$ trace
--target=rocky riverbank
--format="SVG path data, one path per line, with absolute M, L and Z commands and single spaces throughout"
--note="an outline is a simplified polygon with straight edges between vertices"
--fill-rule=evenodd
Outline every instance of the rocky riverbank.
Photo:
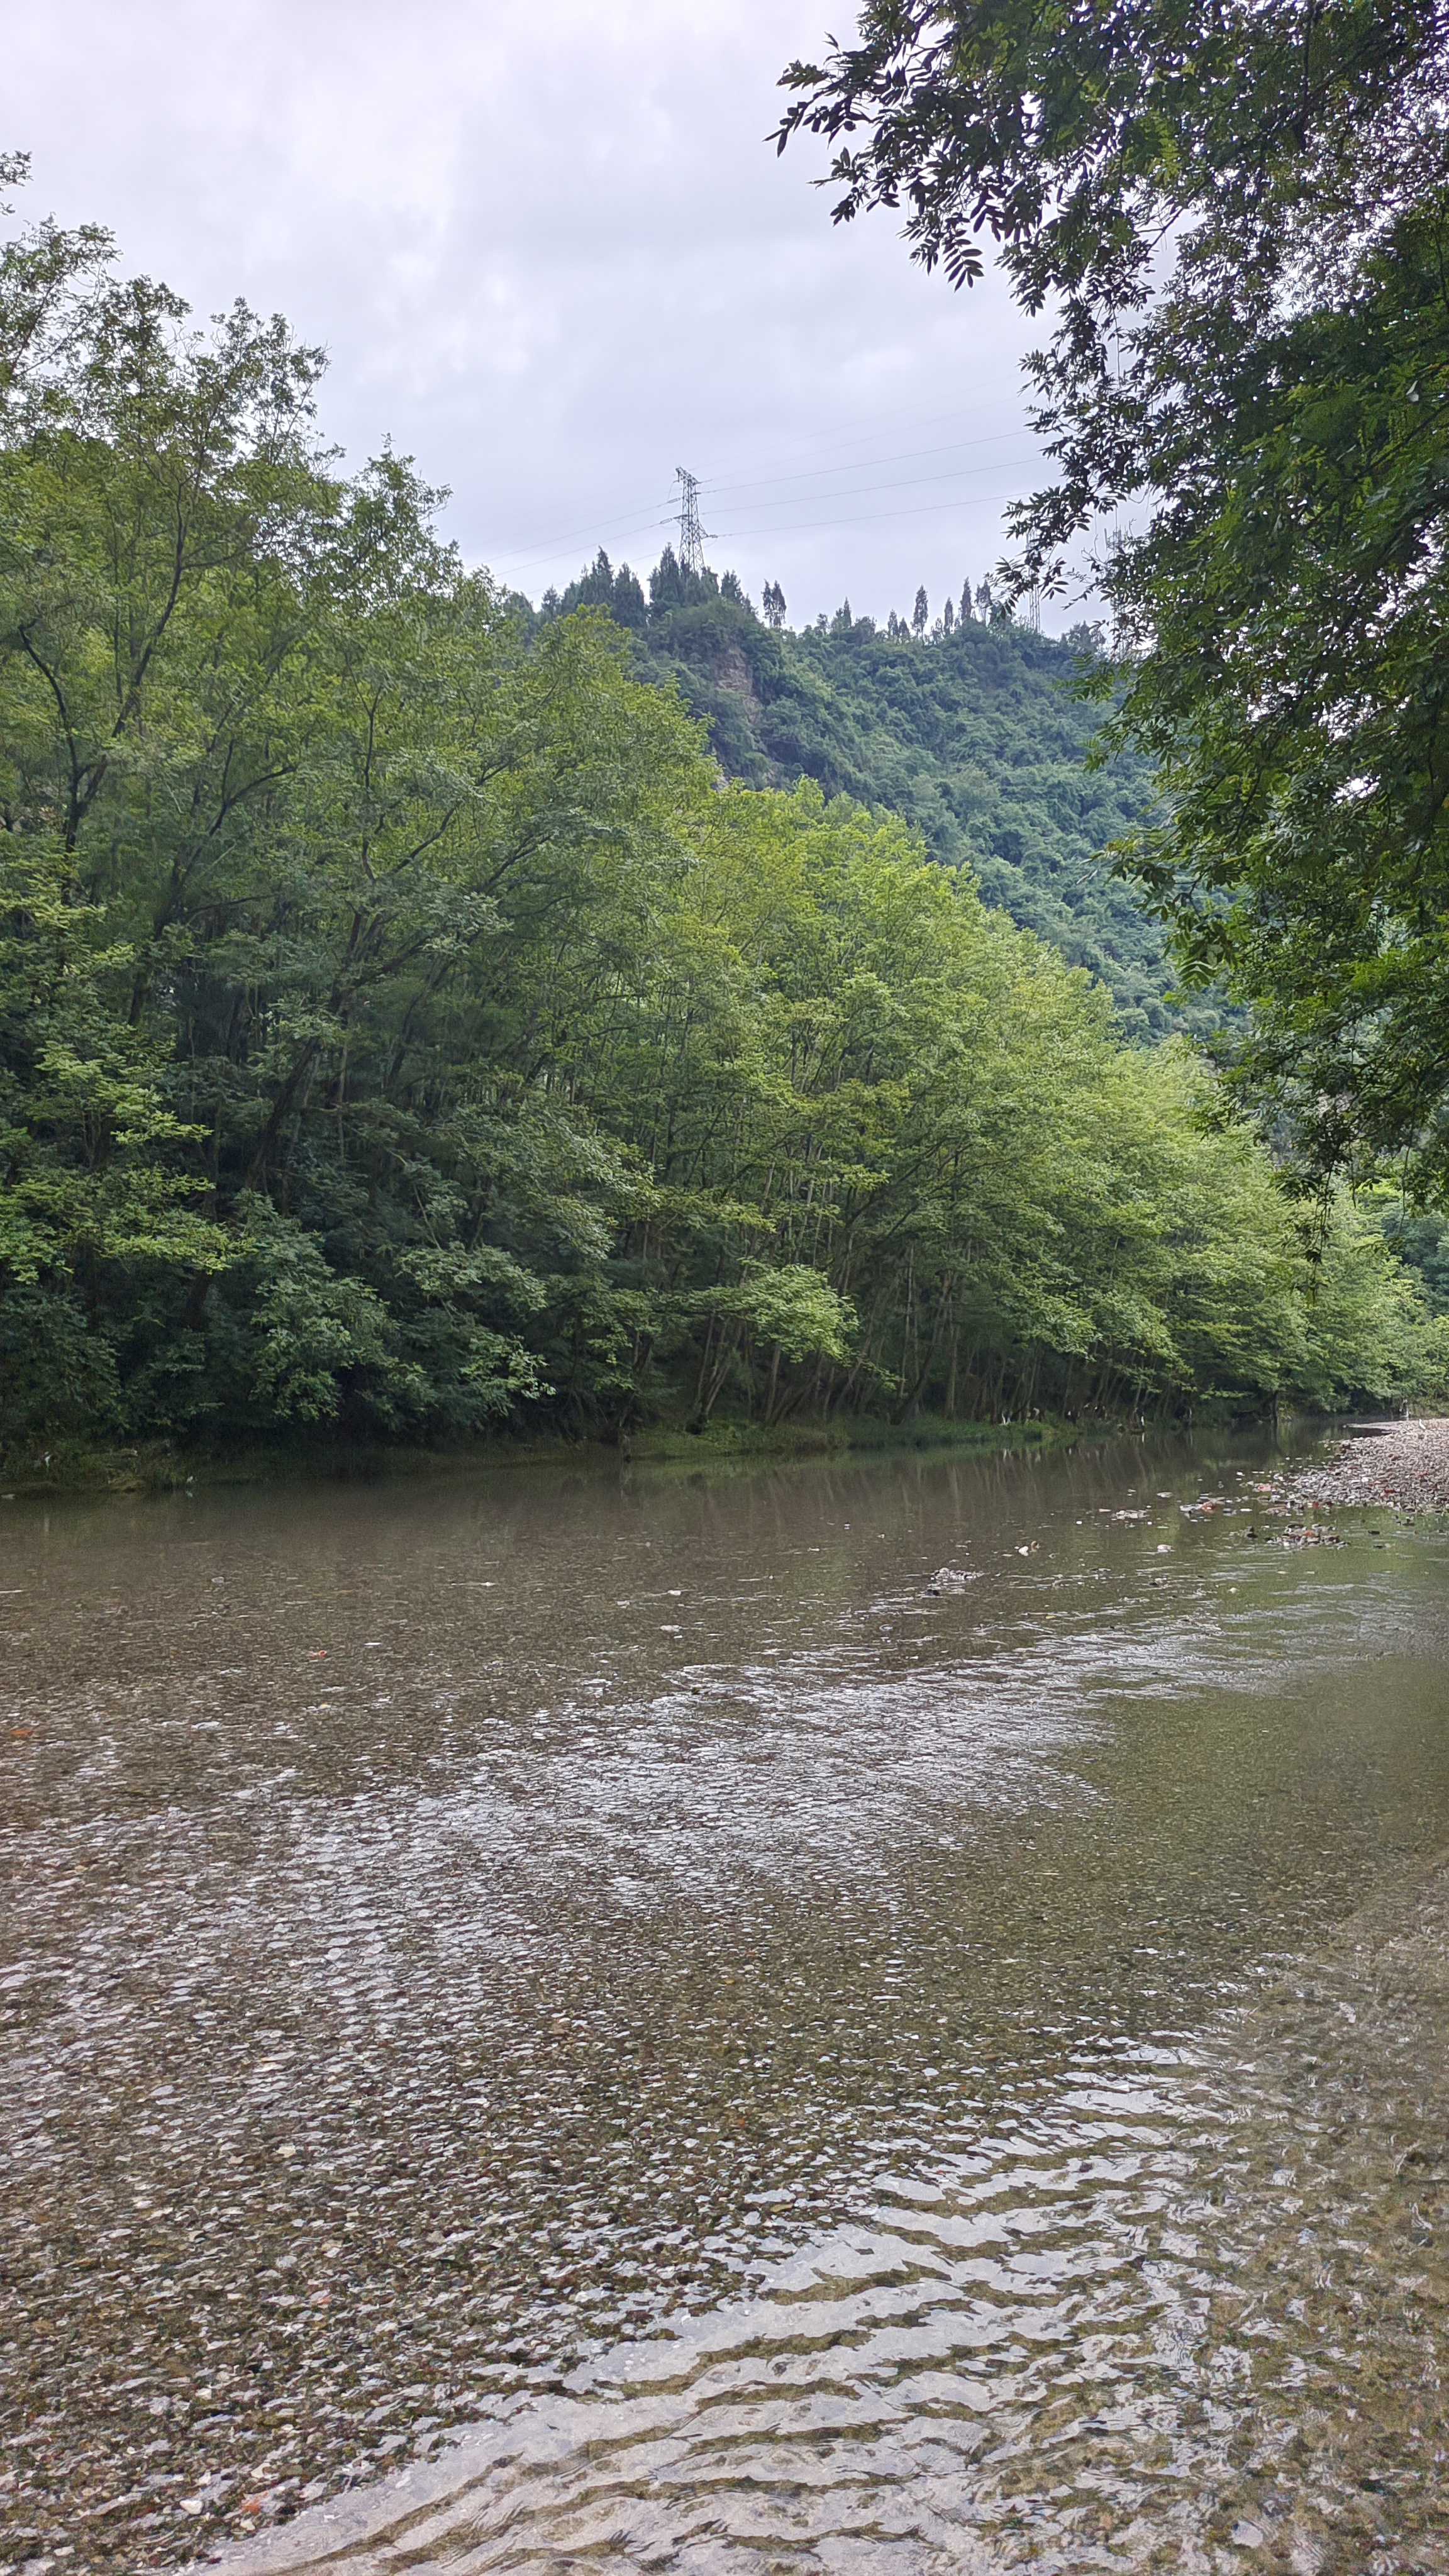
M 1449 1417 L 1408 1420 L 1348 1434 L 1326 1464 L 1298 1470 L 1285 1480 L 1285 1499 L 1295 1505 L 1384 1507 L 1408 1514 L 1449 1514 Z

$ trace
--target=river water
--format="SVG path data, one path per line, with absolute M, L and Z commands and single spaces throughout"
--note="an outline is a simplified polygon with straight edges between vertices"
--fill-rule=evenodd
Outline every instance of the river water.
M 33 2570 L 412 2569 L 934 2576 L 941 2570 L 1449 2570 L 1444 2367 L 1449 2279 L 1449 1538 L 1359 1513 L 1340 1547 L 1265 1545 L 1267 1445 L 1218 1437 L 978 1459 L 897 1457 L 719 1471 L 547 1471 L 0 1510 L 4 1805 L 3 2563 Z

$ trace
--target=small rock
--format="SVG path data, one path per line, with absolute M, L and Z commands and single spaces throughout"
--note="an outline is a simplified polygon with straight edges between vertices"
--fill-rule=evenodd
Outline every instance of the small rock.
M 1449 2146 L 1416 2142 L 1405 2151 L 1395 2168 L 1397 2178 L 1401 2180 L 1415 2180 L 1449 2174 Z

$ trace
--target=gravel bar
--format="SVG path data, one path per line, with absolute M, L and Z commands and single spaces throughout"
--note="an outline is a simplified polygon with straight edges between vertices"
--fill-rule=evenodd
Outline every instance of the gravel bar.
M 1449 1417 L 1406 1420 L 1352 1434 L 1342 1440 L 1335 1455 L 1325 1465 L 1295 1472 L 1288 1481 L 1287 1491 L 1293 1500 L 1330 1506 L 1378 1506 L 1409 1513 L 1449 1514 Z

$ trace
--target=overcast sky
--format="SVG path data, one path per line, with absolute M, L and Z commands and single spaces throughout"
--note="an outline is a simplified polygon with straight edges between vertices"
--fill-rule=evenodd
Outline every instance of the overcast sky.
M 676 465 L 700 476 L 711 562 L 736 566 L 751 593 L 778 578 L 795 625 L 849 597 L 856 614 L 907 610 L 921 581 L 935 608 L 1000 554 L 1002 504 L 1035 481 L 1018 367 L 1029 333 L 994 280 L 959 294 L 913 267 L 889 217 L 835 229 L 810 148 L 777 157 L 764 138 L 779 113 L 778 71 L 852 19 L 831 0 L 324 0 L 70 0 L 67 8 L 18 10 L 6 33 L 4 147 L 31 151 L 34 177 L 18 211 L 108 223 L 128 267 L 164 276 L 204 314 L 242 295 L 330 353 L 320 417 L 355 465 L 390 437 L 452 494 L 446 522 L 466 554 L 534 597 L 571 577 L 600 544 L 646 569 L 665 542 Z

